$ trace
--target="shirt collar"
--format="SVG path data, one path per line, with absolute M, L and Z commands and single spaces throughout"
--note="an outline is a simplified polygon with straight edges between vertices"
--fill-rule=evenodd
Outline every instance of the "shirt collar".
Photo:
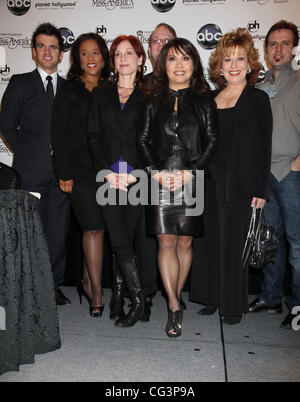
M 56 87 L 57 83 L 57 79 L 58 75 L 57 71 L 51 74 L 46 73 L 44 70 L 39 67 L 37 68 L 42 80 L 42 81 L 44 85 L 45 86 L 47 82 L 46 79 L 47 76 L 51 76 L 52 78 L 52 82 L 54 87 Z

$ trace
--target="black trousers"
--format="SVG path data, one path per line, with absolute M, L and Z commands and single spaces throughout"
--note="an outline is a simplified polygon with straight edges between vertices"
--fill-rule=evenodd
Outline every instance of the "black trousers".
M 146 230 L 145 207 L 143 206 L 138 222 L 136 234 L 136 250 L 139 263 L 140 273 L 144 289 L 146 295 L 152 295 L 157 291 L 158 287 L 158 270 L 157 257 L 158 249 L 157 240 L 156 236 L 148 236 Z
M 51 266 L 52 266 L 55 289 L 57 290 L 59 286 L 63 284 L 66 261 L 66 250 L 65 250 L 67 234 L 68 234 L 70 213 L 70 203 L 67 195 L 60 190 L 55 176 L 51 175 L 41 188 L 35 190 L 33 189 L 30 191 L 38 191 L 41 195 L 39 206 L 39 210 L 42 223 L 48 244 Z
M 135 233 L 138 219 L 140 214 L 141 208 L 140 206 L 124 205 L 102 205 L 102 211 L 106 227 L 110 240 L 113 253 L 115 253 L 119 265 L 128 260 L 136 256 L 136 253 L 134 245 Z

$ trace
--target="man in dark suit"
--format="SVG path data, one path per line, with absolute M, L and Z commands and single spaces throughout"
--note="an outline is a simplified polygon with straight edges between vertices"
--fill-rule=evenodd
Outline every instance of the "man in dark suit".
M 53 169 L 51 139 L 51 114 L 54 98 L 63 80 L 57 73 L 57 68 L 63 57 L 63 40 L 58 29 L 49 23 L 38 25 L 32 37 L 32 52 L 38 68 L 28 73 L 13 75 L 3 97 L 0 124 L 0 129 L 4 137 L 14 152 L 13 167 L 20 173 L 22 180 L 22 190 L 41 193 L 41 197 L 39 207 L 41 219 L 47 239 L 53 272 L 57 305 L 71 304 L 59 288 L 63 282 L 65 265 L 65 241 L 67 233 L 69 220 L 69 202 L 67 196 L 59 190 L 58 184 Z

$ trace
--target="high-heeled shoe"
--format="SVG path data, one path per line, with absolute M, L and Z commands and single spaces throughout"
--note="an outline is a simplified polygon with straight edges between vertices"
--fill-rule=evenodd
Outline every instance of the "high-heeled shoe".
M 101 317 L 103 313 L 104 309 L 104 304 L 101 306 L 96 306 L 90 307 L 90 316 L 93 317 Z
M 91 317 L 101 317 L 103 313 L 104 309 L 104 304 L 101 305 L 103 306 L 91 306 L 91 300 L 84 288 L 82 281 L 81 281 L 77 287 L 77 291 L 79 296 L 80 303 L 82 306 L 82 297 L 84 296 L 88 302 L 90 306 L 89 309 L 89 313 Z
M 83 285 L 83 284 L 82 280 L 77 287 L 77 292 L 79 296 L 80 303 L 82 306 L 82 297 L 84 296 L 88 302 L 89 303 L 91 302 L 90 298 L 86 292 Z
M 217 305 L 207 305 L 207 306 L 199 310 L 198 313 L 200 315 L 207 316 L 205 315 L 210 315 L 214 314 L 217 310 L 219 306 Z
M 187 308 L 187 307 L 183 299 L 181 293 L 180 296 L 179 301 L 180 307 L 182 310 L 186 310 Z
M 229 316 L 224 316 L 223 319 L 223 323 L 230 325 L 234 325 L 240 323 L 240 322 L 243 317 L 243 315 L 233 316 L 231 316 L 227 315 Z
M 174 312 L 169 309 L 168 310 L 168 318 L 166 326 L 165 331 L 168 337 L 177 337 L 181 336 L 182 332 L 183 311 L 184 310 L 178 310 Z

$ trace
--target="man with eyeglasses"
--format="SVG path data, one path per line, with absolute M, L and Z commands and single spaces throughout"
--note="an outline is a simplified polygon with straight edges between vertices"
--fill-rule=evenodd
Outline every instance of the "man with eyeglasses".
M 169 41 L 177 37 L 176 32 L 173 27 L 165 23 L 159 23 L 156 27 L 150 36 L 149 40 L 148 55 L 152 65 L 153 70 L 157 59 L 164 45 Z M 153 74 L 152 72 L 146 75 L 148 86 L 151 87 L 153 86 Z
M 262 290 L 258 297 L 249 306 L 249 312 L 267 311 L 269 313 L 282 313 L 283 282 L 286 265 L 286 241 L 289 246 L 288 258 L 291 268 L 291 279 L 290 283 L 291 295 L 286 298 L 286 302 L 289 312 L 281 324 L 282 328 L 291 329 L 294 317 L 293 308 L 300 305 L 300 101 L 300 78 L 298 68 L 295 68 L 293 61 L 294 57 L 293 49 L 298 45 L 299 34 L 296 24 L 281 20 L 270 28 L 265 40 L 266 54 L 271 69 L 267 71 L 265 81 L 257 86 L 266 92 L 270 98 L 273 115 L 272 156 L 270 184 L 270 198 L 266 204 L 265 209 L 268 224 L 274 226 L 279 240 L 279 246 L 276 257 L 275 263 L 268 263 L 264 269 L 264 279 L 262 283 Z
M 157 262 L 157 241 L 155 236 L 147 236 L 146 232 L 145 215 L 145 208 L 143 208 L 137 228 L 136 239 L 136 249 L 140 267 L 140 273 L 146 297 L 146 311 L 145 318 L 150 320 L 152 301 L 152 297 L 156 292 L 158 287 Z M 148 55 L 152 64 L 154 70 L 155 63 L 164 45 L 169 41 L 177 37 L 175 30 L 169 25 L 165 23 L 161 23 L 156 26 L 149 39 Z M 152 72 L 146 75 L 147 83 L 150 88 L 153 86 L 153 74 Z

